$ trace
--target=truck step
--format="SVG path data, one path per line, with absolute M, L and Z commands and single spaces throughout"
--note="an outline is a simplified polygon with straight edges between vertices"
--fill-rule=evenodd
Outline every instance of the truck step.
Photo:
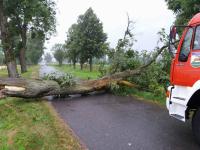
M 171 114 L 171 116 L 179 120 L 183 121 L 184 119 L 184 117 L 180 115 L 176 114 Z

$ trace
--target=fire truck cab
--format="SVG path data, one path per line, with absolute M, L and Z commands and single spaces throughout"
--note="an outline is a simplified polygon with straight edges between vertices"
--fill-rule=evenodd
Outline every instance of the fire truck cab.
M 166 104 L 169 111 L 170 116 L 172 116 L 184 122 L 188 119 L 192 118 L 192 126 L 194 134 L 199 144 L 200 142 L 200 13 L 198 13 L 190 20 L 187 26 L 173 26 L 170 31 L 169 40 L 169 50 L 173 58 L 171 63 L 170 82 L 170 86 L 168 87 Z M 184 28 L 182 35 L 179 39 L 177 48 L 175 48 L 177 44 L 177 33 L 179 28 Z

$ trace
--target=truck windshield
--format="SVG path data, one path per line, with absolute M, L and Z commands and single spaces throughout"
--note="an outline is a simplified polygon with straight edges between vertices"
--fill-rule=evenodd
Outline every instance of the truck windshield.
M 193 49 L 196 50 L 200 50 L 200 27 L 199 25 L 196 29 L 194 42 L 194 46 Z
M 186 34 L 182 45 L 181 48 L 179 57 L 179 61 L 185 62 L 186 61 L 187 61 L 189 53 L 190 53 L 190 47 L 192 39 L 193 32 L 193 28 L 189 27 Z

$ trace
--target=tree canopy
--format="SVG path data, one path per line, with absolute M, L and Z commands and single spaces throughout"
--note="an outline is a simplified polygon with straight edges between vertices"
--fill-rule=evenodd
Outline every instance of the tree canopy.
M 91 71 L 92 69 L 93 58 L 98 58 L 102 57 L 105 53 L 104 49 L 105 51 L 107 36 L 103 31 L 103 25 L 100 21 L 99 19 L 90 7 L 84 14 L 79 16 L 77 22 L 77 24 L 73 24 L 70 29 L 69 28 L 66 44 L 67 48 L 68 46 L 69 51 L 68 55 L 73 62 L 74 64 L 77 60 L 77 56 L 76 58 L 75 55 L 78 56 L 80 64 L 82 65 L 83 64 L 89 60 L 90 68 Z
M 197 13 L 200 12 L 200 1 L 198 0 L 165 0 L 168 6 L 168 8 L 174 12 L 176 16 L 176 24 L 182 25 L 186 25 L 189 20 Z
M 73 63 L 74 69 L 75 69 L 77 61 L 78 61 L 81 45 L 80 47 L 81 42 L 79 36 L 79 29 L 77 24 L 73 24 L 69 29 L 67 35 L 67 41 L 65 42 L 65 46 L 67 50 L 67 54 L 66 54 L 69 61 Z
M 54 54 L 53 54 L 55 59 L 57 60 L 55 61 L 58 61 L 60 66 L 61 66 L 66 56 L 65 48 L 63 44 L 55 44 L 52 49 L 53 52 L 54 50 Z
M 47 37 L 53 33 L 55 32 L 55 21 L 56 23 L 55 14 L 55 2 L 52 0 L 4 0 L 4 6 L 6 14 L 9 19 L 9 30 L 12 31 L 12 36 L 18 36 L 20 39 L 18 45 L 19 55 L 19 59 L 22 73 L 27 71 L 26 64 L 26 60 L 25 55 L 26 57 L 27 41 L 27 32 L 32 33 L 30 34 L 35 34 L 35 32 L 42 34 Z

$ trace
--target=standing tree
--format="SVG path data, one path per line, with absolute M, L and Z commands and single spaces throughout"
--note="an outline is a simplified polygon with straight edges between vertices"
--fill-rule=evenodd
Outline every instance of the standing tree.
M 198 0 L 165 0 L 167 3 L 169 9 L 173 11 L 176 15 L 176 23 L 182 25 L 182 24 L 186 24 L 189 20 L 190 19 L 197 13 L 200 12 L 200 1 Z
M 5 9 L 6 4 L 4 0 L 0 0 L 0 34 L 1 43 L 4 52 L 6 65 L 7 65 L 8 75 L 10 77 L 18 77 L 18 74 L 17 69 L 15 56 L 13 50 L 13 44 L 11 38 L 11 34 L 9 30 L 8 29 L 8 17 L 7 13 Z
M 80 50 L 81 44 L 80 46 L 81 42 L 79 36 L 79 31 L 78 26 L 77 24 L 73 24 L 69 29 L 67 35 L 67 41 L 65 42 L 65 46 L 67 49 L 67 53 L 66 55 L 70 62 L 71 61 L 73 64 L 74 69 L 76 68 L 76 64 L 78 60 Z
M 5 64 L 5 57 L 2 48 L 0 47 L 0 65 L 4 65 Z M 0 45 L 1 46 L 1 45 Z
M 103 31 L 103 25 L 94 13 L 92 9 L 93 8 L 89 8 L 84 14 L 79 16 L 78 21 L 79 31 L 80 29 L 81 33 L 79 37 L 81 40 L 81 47 L 80 58 L 81 64 L 84 63 L 85 60 L 89 60 L 90 67 L 90 71 L 92 71 L 93 58 L 95 57 L 98 58 L 102 57 L 104 54 L 103 46 L 104 48 L 105 44 L 106 41 L 107 37 L 107 36 Z
M 62 66 L 63 62 L 65 58 L 66 53 L 64 49 L 64 45 L 62 44 L 55 44 L 52 49 L 53 52 L 54 50 L 54 58 L 59 62 L 59 66 Z
M 10 20 L 10 27 L 11 25 L 13 31 L 15 31 L 20 37 L 21 38 L 20 43 L 19 58 L 20 63 L 21 67 L 21 71 L 22 73 L 27 71 L 26 63 L 25 54 L 27 47 L 27 32 L 29 31 L 33 32 L 37 31 L 42 32 L 47 35 L 48 33 L 49 35 L 55 31 L 55 2 L 52 0 L 7 0 L 6 3 L 6 9 L 8 16 Z
M 50 53 L 46 53 L 44 57 L 44 59 L 46 62 L 47 63 L 51 63 L 52 61 L 52 57 Z

